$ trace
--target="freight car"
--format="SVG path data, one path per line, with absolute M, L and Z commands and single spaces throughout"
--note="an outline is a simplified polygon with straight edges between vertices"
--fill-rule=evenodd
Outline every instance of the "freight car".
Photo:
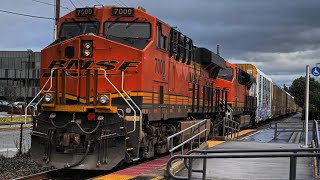
M 57 40 L 41 51 L 41 75 L 40 82 L 43 94 L 42 113 L 33 119 L 32 140 L 30 152 L 34 160 L 40 164 L 52 166 L 58 168 L 67 167 L 81 169 L 92 169 L 109 170 L 122 163 L 136 161 L 140 158 L 149 158 L 168 151 L 166 144 L 167 137 L 195 123 L 195 119 L 211 118 L 213 120 L 221 120 L 226 110 L 222 102 L 226 102 L 226 90 L 213 88 L 216 78 L 220 70 L 226 68 L 226 60 L 207 49 L 194 46 L 192 39 L 140 9 L 117 7 L 81 8 L 71 12 L 59 19 L 58 28 L 59 32 Z
M 236 64 L 236 66 L 251 75 L 256 79 L 256 85 L 252 87 L 250 91 L 254 94 L 256 94 L 257 99 L 256 122 L 263 121 L 272 118 L 277 118 L 277 117 L 292 113 L 297 112 L 296 105 L 294 101 L 294 97 L 287 92 L 275 83 L 274 81 L 255 66 L 251 64 Z

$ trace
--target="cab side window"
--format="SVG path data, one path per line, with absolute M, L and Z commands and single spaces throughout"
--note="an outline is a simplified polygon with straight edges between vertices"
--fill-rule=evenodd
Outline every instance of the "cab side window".
M 161 49 L 166 50 L 167 38 L 167 37 L 162 34 L 162 25 L 159 23 L 157 26 L 157 47 Z

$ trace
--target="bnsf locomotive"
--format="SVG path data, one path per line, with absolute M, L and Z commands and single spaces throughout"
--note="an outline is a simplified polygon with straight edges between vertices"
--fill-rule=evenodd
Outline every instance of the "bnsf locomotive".
M 195 123 L 196 119 L 211 118 L 211 127 L 218 123 L 227 114 L 242 123 L 243 128 L 249 126 L 255 122 L 257 107 L 257 95 L 253 93 L 256 81 L 253 75 L 226 61 L 218 55 L 205 48 L 194 47 L 192 39 L 147 13 L 142 8 L 104 7 L 102 8 L 80 8 L 67 14 L 59 19 L 57 40 L 41 51 L 41 74 L 42 112 L 33 119 L 32 142 L 30 152 L 33 159 L 40 164 L 54 166 L 58 168 L 67 167 L 82 169 L 92 169 L 109 170 L 122 163 L 135 161 L 141 158 L 149 158 L 168 151 L 166 144 L 167 137 Z M 221 127 L 217 126 L 211 131 L 221 135 Z

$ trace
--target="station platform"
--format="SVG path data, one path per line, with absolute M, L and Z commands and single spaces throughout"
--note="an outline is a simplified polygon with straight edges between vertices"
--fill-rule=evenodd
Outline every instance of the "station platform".
M 252 149 L 256 150 L 281 149 L 304 149 L 302 147 L 304 143 L 304 132 L 298 131 L 303 129 L 302 125 L 305 123 L 301 121 L 301 114 L 297 114 L 286 118 L 284 118 L 279 121 L 272 122 L 272 124 L 267 124 L 252 132 L 242 137 L 237 141 L 227 141 L 210 148 L 212 150 L 228 150 L 235 149 L 242 150 L 240 149 L 248 150 Z M 225 180 L 242 180 L 246 179 L 263 180 L 269 179 L 280 180 L 285 180 L 289 179 L 290 162 L 290 158 L 286 157 L 279 157 L 275 158 L 243 158 L 207 159 L 207 168 L 206 179 Z M 296 174 L 296 179 L 305 180 L 309 180 L 314 179 L 314 170 L 313 163 L 314 159 L 311 157 L 297 157 Z M 199 159 L 192 162 L 193 169 L 202 169 L 203 161 Z M 192 172 L 192 179 L 202 179 L 202 173 Z M 189 172 L 185 169 L 176 175 L 180 176 L 187 177 Z M 278 132 L 275 139 L 274 123 L 278 123 Z M 312 136 L 312 131 L 309 131 L 308 135 L 309 139 L 308 144 L 311 144 Z M 216 155 L 220 155 L 223 153 L 213 153 Z M 245 154 L 243 153 L 235 153 L 238 155 Z M 274 153 L 276 154 L 280 154 L 285 152 Z M 308 128 L 312 130 L 312 126 Z
M 94 180 L 167 180 L 170 178 L 165 177 L 166 165 L 169 159 L 170 159 L 170 155 L 169 155 L 159 158 L 131 167 L 106 175 L 94 178 L 96 179 Z M 206 146 L 201 148 L 202 149 L 212 148 L 221 144 L 225 142 L 226 141 L 208 140 Z M 254 132 L 256 132 L 256 129 L 248 129 L 239 132 L 239 138 L 244 138 L 247 136 L 254 135 Z M 173 155 L 180 154 L 182 153 L 178 152 Z M 188 150 L 185 150 L 184 154 L 186 154 Z
M 289 176 L 289 171 L 290 167 L 289 158 L 265 158 L 243 159 L 236 158 L 232 159 L 207 159 L 207 168 L 206 179 L 225 180 L 240 180 L 244 179 L 265 180 L 269 179 L 280 180 L 287 180 Z M 225 150 L 230 149 L 292 149 L 300 148 L 300 144 L 292 144 L 270 143 L 242 142 L 228 141 L 230 142 L 225 142 L 214 147 L 214 149 L 221 149 Z M 297 169 L 296 178 L 299 179 L 309 180 L 313 179 L 312 159 L 307 157 L 297 158 Z M 193 164 L 193 169 L 202 169 L 202 160 L 196 160 Z M 202 174 L 194 172 L 192 177 L 195 179 L 202 179 Z M 187 171 L 186 169 L 177 175 L 187 177 Z M 220 153 L 216 153 L 217 155 Z
M 264 150 L 269 149 L 301 149 L 301 145 L 303 145 L 304 140 L 302 132 L 287 132 L 291 129 L 296 130 L 301 129 L 300 124 L 304 124 L 300 121 L 301 114 L 297 114 L 274 122 L 279 123 L 284 123 L 284 127 L 279 127 L 277 136 L 275 139 L 275 130 L 271 126 L 271 124 L 267 123 L 257 129 L 248 129 L 239 132 L 239 139 L 232 139 L 228 138 L 224 141 L 211 140 L 207 141 L 205 149 L 225 150 L 236 149 L 242 149 L 246 150 L 255 149 L 255 150 L 260 149 Z M 249 179 L 260 180 L 275 179 L 273 180 L 289 179 L 290 162 L 290 158 L 286 157 L 280 157 L 272 158 L 236 158 L 214 159 L 207 159 L 207 168 L 206 179 L 229 180 L 240 180 Z M 167 162 L 171 157 L 168 155 L 162 157 L 109 174 L 104 176 L 98 177 L 95 179 L 102 180 L 150 180 L 171 180 L 170 178 L 165 176 Z M 313 158 L 309 157 L 297 157 L 296 174 L 295 179 L 308 180 L 314 179 Z M 193 169 L 200 169 L 203 165 L 201 158 L 192 162 Z M 187 177 L 188 173 L 187 169 L 182 168 L 175 175 Z M 202 174 L 200 173 L 193 172 L 191 179 L 202 179 Z M 309 145 L 311 142 L 312 132 L 310 130 L 309 135 Z M 298 126 L 287 122 L 297 122 Z M 183 163 L 180 164 L 184 167 Z M 281 154 L 281 152 L 275 154 Z

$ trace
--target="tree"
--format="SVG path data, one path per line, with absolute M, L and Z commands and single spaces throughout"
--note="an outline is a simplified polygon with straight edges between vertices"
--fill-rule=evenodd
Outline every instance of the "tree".
M 284 84 L 283 89 L 287 92 L 289 92 L 289 88 Z
M 292 96 L 294 96 L 296 104 L 297 104 L 301 107 L 305 106 L 304 105 L 305 99 L 305 89 L 306 79 L 305 77 L 301 77 L 294 80 L 290 88 L 290 92 Z M 309 102 L 311 109 L 310 107 L 310 111 L 320 111 L 320 83 L 313 78 L 310 78 L 309 89 Z
M 11 114 L 10 118 L 11 116 L 11 123 L 13 120 L 12 116 L 14 112 L 14 103 L 17 97 L 16 90 L 17 89 L 13 86 L 8 86 L 4 88 L 4 94 L 5 98 L 9 103 L 10 110 L 9 108 L 8 110 L 8 114 L 9 112 Z

